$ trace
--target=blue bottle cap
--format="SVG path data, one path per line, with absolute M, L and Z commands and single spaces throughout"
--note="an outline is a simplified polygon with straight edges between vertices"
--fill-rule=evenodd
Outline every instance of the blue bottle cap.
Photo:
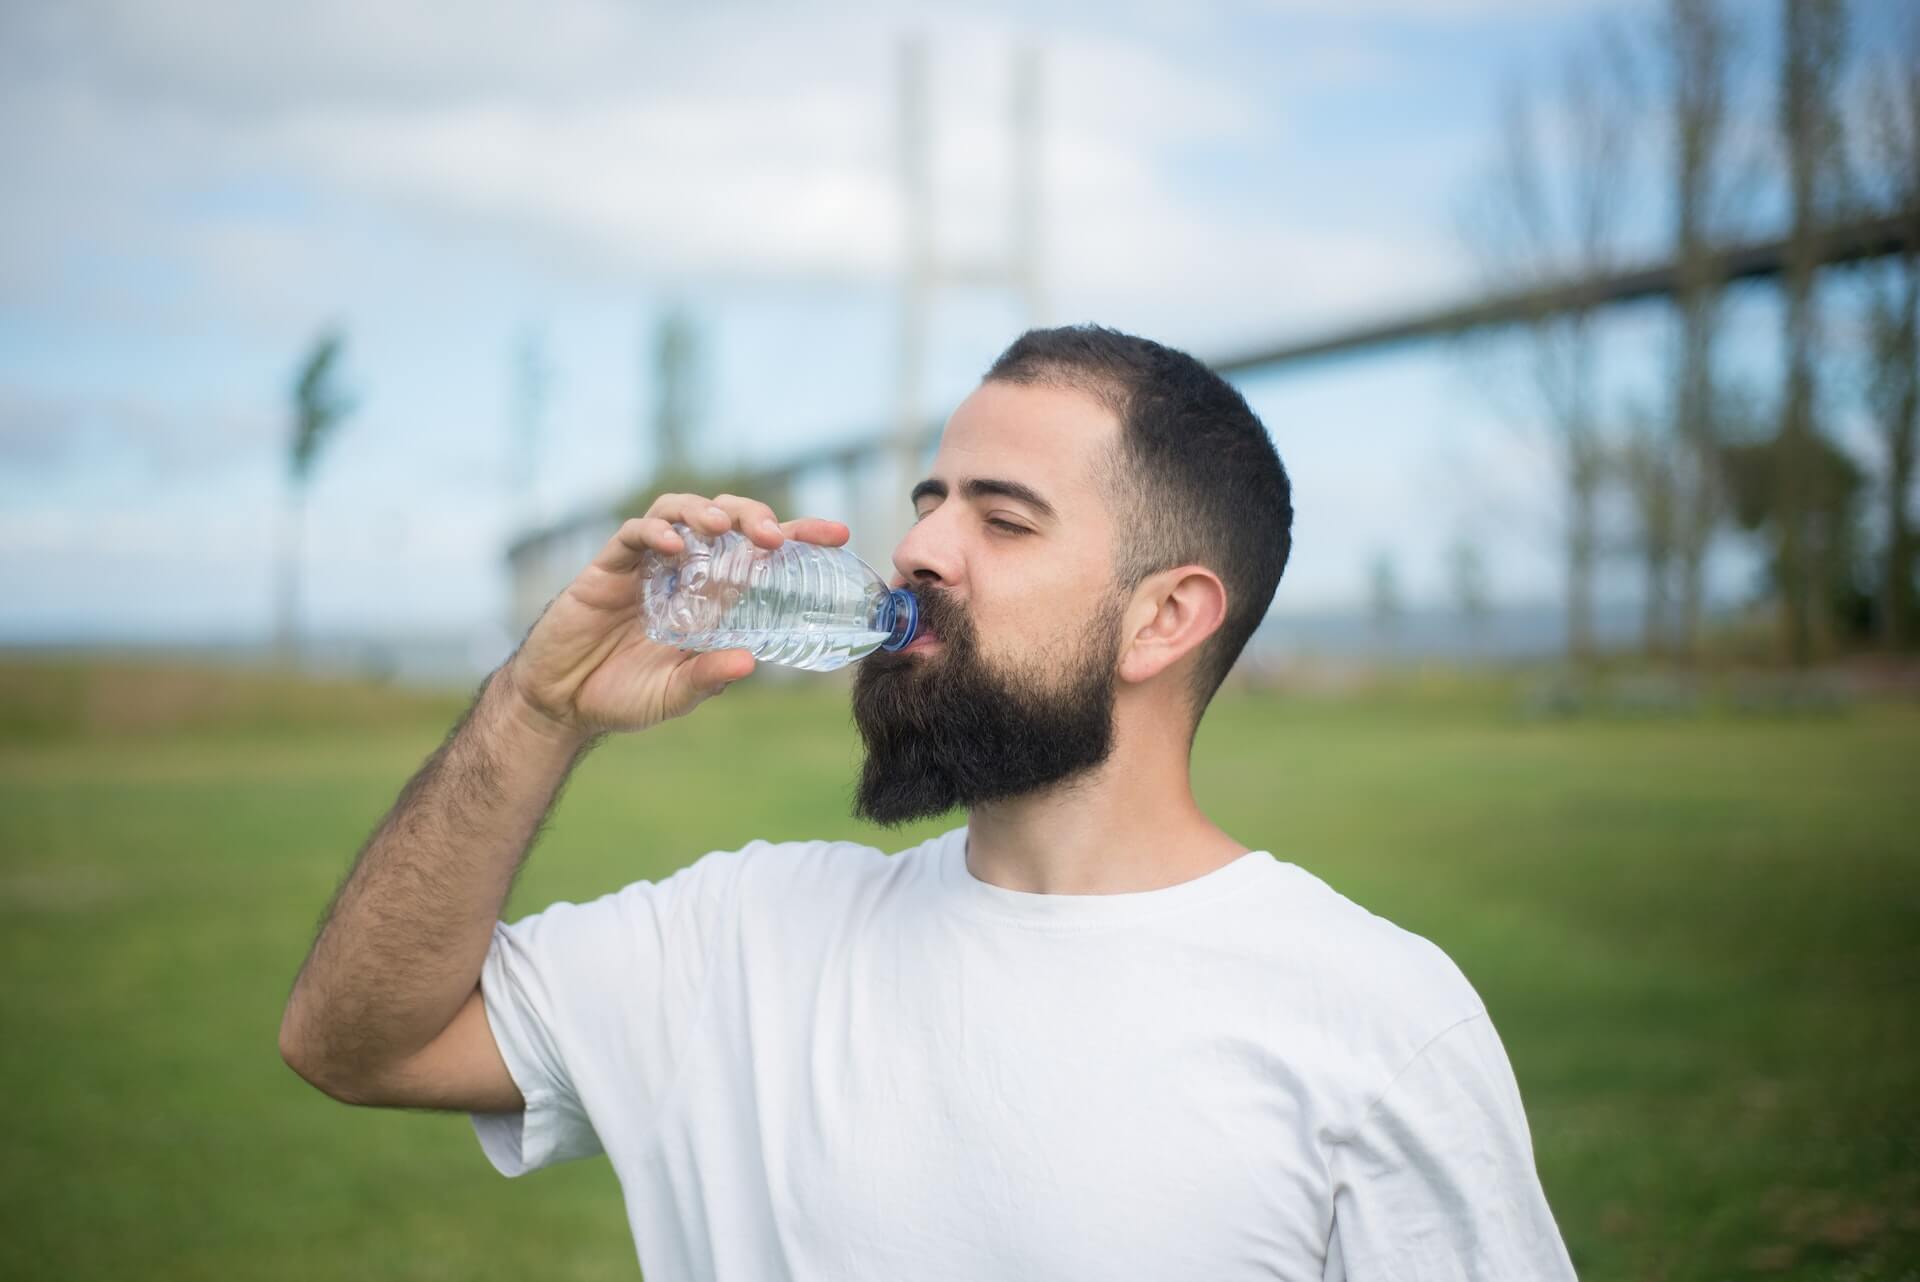
M 889 635 L 880 644 L 880 648 L 889 652 L 897 651 L 911 642 L 917 633 L 918 617 L 917 599 L 905 588 L 891 590 L 886 604 L 880 612 L 880 626 L 889 627 Z

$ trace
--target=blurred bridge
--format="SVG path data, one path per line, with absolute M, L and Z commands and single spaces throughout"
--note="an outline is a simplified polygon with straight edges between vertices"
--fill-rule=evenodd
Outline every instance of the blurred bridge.
M 1666 261 L 1583 278 L 1554 282 L 1361 324 L 1298 340 L 1265 344 L 1208 361 L 1212 368 L 1227 376 L 1270 373 L 1333 357 L 1361 354 L 1483 330 L 1536 323 L 1574 313 L 1672 298 L 1682 284 L 1682 266 L 1676 261 Z M 855 548 L 883 572 L 904 513 L 904 486 L 891 490 L 883 503 L 863 503 L 863 476 L 876 461 L 891 457 L 897 464 L 888 481 L 920 471 L 935 451 L 944 419 L 934 419 L 907 426 L 874 430 L 801 451 L 775 463 L 747 470 L 746 481 L 762 492 L 792 493 L 798 484 L 825 476 L 835 479 L 847 499 L 839 510 L 866 515 L 873 540 Z M 512 580 L 513 632 L 519 635 L 611 535 L 616 513 L 593 509 L 516 538 L 507 552 Z M 1824 267 L 1846 265 L 1912 251 L 1920 237 L 1920 210 L 1834 222 L 1815 235 L 1816 259 Z M 1766 280 L 1785 273 L 1793 247 L 1790 237 L 1777 237 L 1733 245 L 1716 252 L 1714 275 L 1723 284 Z

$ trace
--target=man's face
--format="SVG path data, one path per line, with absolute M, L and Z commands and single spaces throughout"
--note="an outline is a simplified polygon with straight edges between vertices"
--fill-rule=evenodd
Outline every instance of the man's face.
M 1112 583 L 1114 532 L 1096 470 L 1118 439 L 1118 420 L 1092 397 L 1069 389 L 989 383 L 976 390 L 952 415 L 929 476 L 915 490 L 916 523 L 895 550 L 896 584 L 911 587 L 922 604 L 920 638 L 905 651 L 870 654 L 855 671 L 852 709 L 867 749 L 854 813 L 888 826 L 974 804 L 1016 796 L 1070 779 L 1102 763 L 1112 750 L 1115 673 L 1123 602 Z

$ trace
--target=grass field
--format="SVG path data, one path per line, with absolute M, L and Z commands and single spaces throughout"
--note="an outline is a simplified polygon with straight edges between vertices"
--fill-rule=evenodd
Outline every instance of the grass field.
M 1503 686 L 1434 683 L 1343 702 L 1240 693 L 1215 705 L 1195 752 L 1201 802 L 1236 837 L 1306 867 L 1358 902 L 1441 944 L 1487 1000 L 1523 1087 L 1543 1182 L 1583 1279 L 1920 1279 L 1920 707 L 1858 706 L 1821 714 L 1532 719 Z M 602 1159 L 507 1182 L 486 1166 L 464 1118 L 348 1110 L 307 1089 L 278 1060 L 274 1041 L 283 997 L 328 894 L 368 831 L 465 701 L 143 669 L 13 665 L 0 666 L 0 1085 L 8 1107 L 0 1181 L 0 1278 L 634 1278 L 636 1266 L 615 1179 Z M 510 917 L 649 877 L 755 837 L 868 836 L 891 850 L 959 821 L 876 835 L 846 817 L 855 746 L 838 685 L 818 680 L 778 687 L 751 681 L 682 722 L 605 745 L 582 765 L 517 890 Z

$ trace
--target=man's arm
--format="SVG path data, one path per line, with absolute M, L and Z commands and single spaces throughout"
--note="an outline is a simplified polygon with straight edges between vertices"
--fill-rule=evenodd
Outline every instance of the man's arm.
M 689 654 L 648 639 L 638 611 L 638 573 L 648 550 L 673 555 L 685 548 L 674 522 L 715 535 L 734 527 L 768 550 L 790 537 L 833 546 L 847 541 L 845 525 L 811 518 L 777 524 L 766 505 L 739 497 L 672 494 L 657 499 L 646 517 L 627 521 L 588 566 L 548 607 L 513 657 L 488 680 L 468 714 L 410 782 L 362 851 L 333 901 L 287 1003 L 279 1039 L 288 1065 L 332 1097 L 354 1103 L 511 1113 L 524 1105 L 488 1025 L 479 986 L 493 931 L 516 873 L 574 763 L 606 732 L 640 730 L 681 715 L 755 669 L 752 655 L 740 649 Z
M 491 676 L 466 716 L 409 782 L 363 849 L 336 895 L 286 1006 L 280 1034 L 280 1051 L 289 1065 L 322 1091 L 345 1102 L 506 1112 L 524 1105 L 485 1023 L 477 985 L 488 944 L 512 883 L 568 773 L 598 738 L 551 720 L 527 704 L 514 687 L 510 664 Z

